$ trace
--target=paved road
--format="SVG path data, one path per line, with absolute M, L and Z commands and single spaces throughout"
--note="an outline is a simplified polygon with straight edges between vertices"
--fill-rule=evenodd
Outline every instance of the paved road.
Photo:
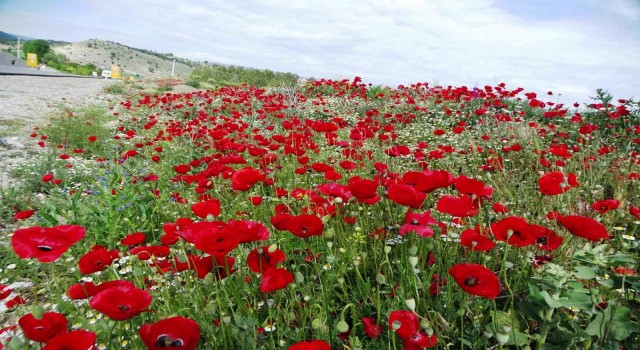
M 39 76 L 62 77 L 89 78 L 94 78 L 91 76 L 86 76 L 76 75 L 49 70 L 40 70 L 32 68 L 26 68 L 6 66 L 0 66 L 0 75 L 16 75 Z

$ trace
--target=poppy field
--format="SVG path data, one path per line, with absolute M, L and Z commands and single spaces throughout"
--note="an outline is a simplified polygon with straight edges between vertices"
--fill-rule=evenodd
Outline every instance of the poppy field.
M 187 93 L 124 96 L 98 119 L 68 105 L 29 135 L 40 152 L 20 169 L 22 184 L 2 191 L 0 238 L 0 349 L 291 349 L 640 349 L 640 248 L 640 105 L 632 100 L 616 99 L 600 89 L 591 103 L 569 105 L 555 104 L 553 91 L 543 96 L 500 85 L 480 88 L 437 86 L 421 83 L 389 88 L 364 83 L 357 77 L 352 80 L 316 80 L 294 88 L 260 89 L 244 85 Z

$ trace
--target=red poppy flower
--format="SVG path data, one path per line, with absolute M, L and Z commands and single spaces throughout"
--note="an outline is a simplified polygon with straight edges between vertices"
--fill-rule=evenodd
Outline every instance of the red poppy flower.
M 28 299 L 21 297 L 23 296 L 17 295 L 12 298 L 8 299 L 5 303 L 6 309 L 10 309 L 14 307 L 14 306 L 21 305 L 25 304 L 28 300 Z
M 95 289 L 96 287 L 94 283 L 90 282 L 83 282 L 77 283 L 72 285 L 68 288 L 66 293 L 70 298 L 75 300 L 82 299 L 86 299 L 90 297 L 95 294 Z
M 640 219 L 640 208 L 633 205 L 630 205 L 629 208 L 629 213 L 635 217 L 639 219 Z
M 176 165 L 173 167 L 176 173 L 181 174 L 185 174 L 189 172 L 191 168 L 189 165 L 183 164 L 179 164 L 181 165 Z
M 484 184 L 483 182 L 478 180 L 469 178 L 463 175 L 462 175 L 455 179 L 454 184 L 459 193 L 464 194 L 471 196 L 482 197 L 486 198 L 491 199 L 493 191 L 492 187 Z
M 134 246 L 142 244 L 145 240 L 146 238 L 146 234 L 142 232 L 136 232 L 131 234 L 130 234 L 120 240 L 120 243 L 125 246 Z
M 99 292 L 93 296 L 89 304 L 94 309 L 104 314 L 110 318 L 116 320 L 124 320 L 129 319 L 145 311 L 152 301 L 152 296 L 146 291 L 135 287 L 124 285 L 118 285 L 106 289 Z
M 198 343 L 200 336 L 200 329 L 198 323 L 188 318 L 177 316 L 161 320 L 153 324 L 145 324 L 140 327 L 138 331 L 141 339 L 149 350 L 170 349 L 194 350 Z
M 68 333 L 60 333 L 49 341 L 41 350 L 95 350 L 99 349 L 95 345 L 97 335 L 89 330 L 75 330 Z
M 435 296 L 440 293 L 440 287 L 446 285 L 447 281 L 445 277 L 441 278 L 438 274 L 433 274 L 431 279 L 431 283 L 429 288 L 429 292 L 432 297 Z
M 267 293 L 275 291 L 284 288 L 292 282 L 293 282 L 293 276 L 290 272 L 285 269 L 281 268 L 272 268 L 265 271 L 261 278 L 260 291 Z
M 454 183 L 454 175 L 444 170 L 426 170 L 422 172 L 408 172 L 403 175 L 402 179 L 405 184 L 415 185 L 416 190 L 426 193 L 429 193 L 440 188 L 448 187 Z
M 430 336 L 422 332 L 416 332 L 411 336 L 407 338 L 403 338 L 403 350 L 419 350 L 427 348 L 431 348 L 437 345 L 437 339 L 435 333 Z
M 132 282 L 125 280 L 114 280 L 101 283 L 97 285 L 91 282 L 83 282 L 74 284 L 70 286 L 67 290 L 67 295 L 72 299 L 86 299 L 106 289 L 119 286 L 124 287 L 131 288 L 135 288 L 135 286 Z
M 232 175 L 231 180 L 231 185 L 232 189 L 242 191 L 246 191 L 253 187 L 257 182 L 266 180 L 266 176 L 257 169 L 249 167 L 247 167 L 237 171 Z
M 331 349 L 330 345 L 326 342 L 321 340 L 314 340 L 310 341 L 302 341 L 292 345 L 287 349 L 289 350 L 331 350 Z
M 404 206 L 408 206 L 412 208 L 417 209 L 421 207 L 423 203 L 426 198 L 426 194 L 418 191 L 412 186 L 404 184 L 393 184 L 387 189 L 388 198 L 394 202 Z
M 488 236 L 483 235 L 472 229 L 467 229 L 462 232 L 460 237 L 460 241 L 461 245 L 470 249 L 474 251 L 488 251 L 494 248 L 497 245 L 487 237 Z
M 13 219 L 17 221 L 18 220 L 22 220 L 26 219 L 30 217 L 34 214 L 34 210 L 25 210 L 23 211 L 18 211 L 13 215 Z
M 616 267 L 611 270 L 617 274 L 631 276 L 635 276 L 639 274 L 633 269 L 620 266 L 621 267 Z
M 405 215 L 405 224 L 400 227 L 399 234 L 403 236 L 404 235 L 410 232 L 414 232 L 418 235 L 425 238 L 430 237 L 434 234 L 433 230 L 429 225 L 436 225 L 437 223 L 431 216 L 430 210 L 422 214 L 418 213 L 414 213 L 409 209 Z
M 391 312 L 388 319 L 389 329 L 395 331 L 398 336 L 404 339 L 410 337 L 414 334 L 419 331 L 420 327 L 418 316 L 414 312 L 410 311 L 402 310 L 397 310 Z
M 143 260 L 148 260 L 152 257 L 167 257 L 170 253 L 169 247 L 161 245 L 149 245 L 145 246 L 139 246 L 132 248 L 127 252 L 132 255 L 136 255 L 138 259 Z
M 270 234 L 269 230 L 261 223 L 259 222 L 248 220 L 229 220 L 223 230 L 223 233 L 230 235 L 235 235 L 239 238 L 239 243 L 249 243 L 261 240 L 266 240 L 269 238 Z
M 507 207 L 501 203 L 494 203 L 492 206 L 492 211 L 493 209 L 494 213 L 508 213 L 509 211 Z
M 48 173 L 44 175 L 43 174 L 42 181 L 46 183 L 47 182 L 52 181 L 54 179 L 54 175 L 50 173 Z
M 453 216 L 460 217 L 468 217 L 477 215 L 479 212 L 477 205 L 473 201 L 472 197 L 465 195 L 461 195 L 458 197 L 454 197 L 449 195 L 445 195 L 439 199 L 436 208 L 439 212 L 448 214 Z
M 60 333 L 66 333 L 68 324 L 66 317 L 62 314 L 55 312 L 46 312 L 38 319 L 32 314 L 27 314 L 21 317 L 18 322 L 23 331 L 25 337 L 33 341 L 40 342 L 47 342 Z
M 216 199 L 209 199 L 209 200 L 198 202 L 192 205 L 191 209 L 194 214 L 201 218 L 206 219 L 210 216 L 214 217 L 219 215 L 221 211 L 220 206 L 220 201 Z
M 357 166 L 358 165 L 354 162 L 348 160 L 344 160 L 339 163 L 339 165 L 340 167 L 345 170 L 352 170 L 356 168 Z
M 570 216 L 564 216 L 558 220 L 560 224 L 572 234 L 576 236 L 581 237 L 596 242 L 610 238 L 605 227 L 600 223 L 592 218 L 583 216 L 572 215 Z
M 594 202 L 591 207 L 593 210 L 597 211 L 602 214 L 603 214 L 611 210 L 617 209 L 620 204 L 620 200 L 610 199 L 608 200 L 602 200 Z
M 264 273 L 267 269 L 274 268 L 280 263 L 285 261 L 286 257 L 284 253 L 279 249 L 277 247 L 273 248 L 270 246 L 265 246 L 265 247 L 253 249 L 247 256 L 247 264 L 250 269 L 254 272 L 259 273 Z
M 391 148 L 384 151 L 386 154 L 392 157 L 396 157 L 410 155 L 411 151 L 407 146 L 401 145 L 399 146 L 395 145 L 397 146 L 392 146 Z
M 563 242 L 563 237 L 559 236 L 553 231 L 549 229 L 542 226 L 536 225 L 532 225 L 531 227 L 533 234 L 535 237 L 535 243 L 538 248 L 543 250 L 550 251 L 554 250 L 561 246 Z
M 270 218 L 270 221 L 273 226 L 278 230 L 282 231 L 286 230 L 288 231 L 291 226 L 293 220 L 292 220 L 294 216 L 290 214 L 286 213 L 278 213 Z
M 352 195 L 356 197 L 359 201 L 368 200 L 377 197 L 377 193 L 378 183 L 372 180 L 368 179 L 356 179 L 353 181 L 349 181 L 349 185 L 348 188 Z
M 538 179 L 538 183 L 540 191 L 543 195 L 557 195 L 568 191 L 572 188 L 574 188 L 578 186 L 577 178 L 575 174 L 571 173 L 566 177 L 562 172 L 557 172 L 549 173 L 545 174 Z
M 10 295 L 13 290 L 9 286 L 1 284 L 0 285 L 0 301 L 4 299 Z
M 375 338 L 379 336 L 384 328 L 382 326 L 377 324 L 372 318 L 364 317 L 361 320 L 362 322 L 365 334 L 371 338 Z
M 323 231 L 324 227 L 322 220 L 315 215 L 303 214 L 301 215 L 293 216 L 288 224 L 287 229 L 293 234 L 301 238 L 307 238 L 313 236 L 321 236 Z
M 56 260 L 74 244 L 81 240 L 85 236 L 86 230 L 84 227 L 77 225 L 62 225 L 49 228 L 36 226 L 27 228 L 19 229 L 14 233 L 11 239 L 12 246 L 17 255 L 21 258 L 35 258 L 42 262 L 52 262 Z
M 175 233 L 180 237 L 193 244 L 199 249 L 206 253 L 213 255 L 224 255 L 237 247 L 239 243 L 239 236 L 224 230 L 226 224 L 218 221 L 212 222 L 198 222 L 182 227 Z
M 256 206 L 261 204 L 263 200 L 263 197 L 259 196 L 252 196 L 248 198 L 250 199 L 249 200 L 252 205 Z
M 497 277 L 492 271 L 481 265 L 477 264 L 460 263 L 450 268 L 448 272 L 456 281 L 459 286 L 466 292 L 473 295 L 484 297 L 489 299 L 493 299 L 499 295 L 500 291 L 500 283 Z
M 327 196 L 334 197 L 338 197 L 345 201 L 349 201 L 353 196 L 348 186 L 343 185 L 334 183 L 326 183 L 316 187 L 319 192 Z
M 532 226 L 524 218 L 512 216 L 503 219 L 495 223 L 491 224 L 491 231 L 496 240 L 504 241 L 513 246 L 522 247 L 533 244 L 536 238 Z
M 78 264 L 81 274 L 90 274 L 96 272 L 101 271 L 105 269 L 112 264 L 113 261 L 119 257 L 119 250 L 107 250 L 105 246 L 97 245 L 92 247 L 92 250 L 86 253 L 79 259 Z
M 189 263 L 188 267 L 195 271 L 198 277 L 204 279 L 209 273 L 215 280 L 220 280 L 225 278 L 236 271 L 233 267 L 235 263 L 235 259 L 233 257 L 226 255 L 205 256 L 201 257 L 193 255 L 189 255 L 188 258 Z

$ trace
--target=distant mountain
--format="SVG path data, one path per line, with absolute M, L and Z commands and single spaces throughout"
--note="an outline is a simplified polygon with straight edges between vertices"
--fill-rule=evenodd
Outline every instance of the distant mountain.
M 19 36 L 21 40 L 30 40 L 35 38 L 33 38 L 21 35 L 17 35 L 8 33 L 1 31 L 0 32 L 0 40 L 5 41 L 17 41 L 17 40 Z

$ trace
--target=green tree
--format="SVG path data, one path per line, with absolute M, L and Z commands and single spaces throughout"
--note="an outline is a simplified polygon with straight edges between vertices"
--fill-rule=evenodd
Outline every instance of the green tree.
M 45 63 L 51 64 L 55 63 L 59 63 L 58 58 L 56 54 L 52 52 L 47 52 L 42 56 L 38 55 L 40 60 Z
M 37 54 L 38 58 L 42 58 L 46 54 L 51 51 L 50 44 L 45 40 L 40 39 L 36 40 L 31 40 L 24 43 L 23 50 L 26 58 L 26 53 L 33 53 Z

